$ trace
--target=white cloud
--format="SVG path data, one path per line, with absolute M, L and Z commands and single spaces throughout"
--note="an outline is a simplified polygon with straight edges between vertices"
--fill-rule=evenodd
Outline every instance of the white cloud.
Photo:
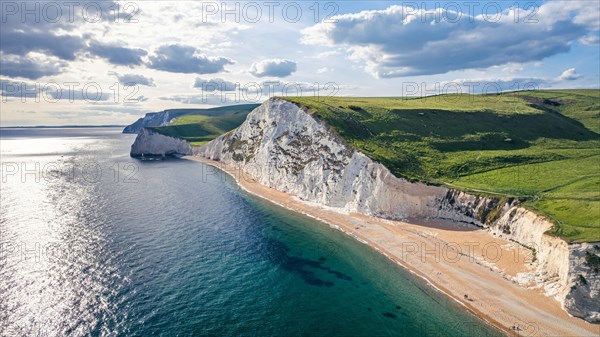
M 523 66 L 514 64 L 510 64 L 503 67 L 502 66 L 502 71 L 506 73 L 514 74 L 522 72 L 524 70 Z
M 303 30 L 302 43 L 345 48 L 349 51 L 349 59 L 362 63 L 366 71 L 377 77 L 384 78 L 423 75 L 440 74 L 455 70 L 475 69 L 514 63 L 524 63 L 538 61 L 550 56 L 569 51 L 573 42 L 593 31 L 599 30 L 595 19 L 589 12 L 598 13 L 598 3 L 583 2 L 569 3 L 562 6 L 555 1 L 540 6 L 538 23 L 515 22 L 512 8 L 505 11 L 496 23 L 481 15 L 475 16 L 443 10 L 445 17 L 455 17 L 460 14 L 461 19 L 459 23 L 442 20 L 438 22 L 421 19 L 435 17 L 436 11 L 394 5 L 384 10 L 374 10 L 335 16 L 336 23 L 320 23 Z
M 67 66 L 66 62 L 55 57 L 41 55 L 31 52 L 23 57 L 11 55 L 5 55 L 0 52 L 0 56 L 2 59 L 0 70 L 0 75 L 7 76 L 13 78 L 25 78 L 33 80 L 36 80 L 46 76 L 51 76 L 59 74 Z
M 590 34 L 579 39 L 579 42 L 585 45 L 592 46 L 598 45 L 600 41 L 600 37 L 596 34 L 598 33 L 592 33 L 594 34 Z
M 558 77 L 558 80 L 562 80 L 571 81 L 576 80 L 582 78 L 582 75 L 576 72 L 575 68 L 570 68 L 566 70 Z
M 201 53 L 195 48 L 191 46 L 174 44 L 170 45 L 165 45 L 161 46 L 156 50 L 155 54 L 149 57 L 148 67 L 155 69 L 169 72 L 180 73 L 211 74 L 225 71 L 224 66 L 234 64 L 233 60 L 223 57 L 211 57 Z

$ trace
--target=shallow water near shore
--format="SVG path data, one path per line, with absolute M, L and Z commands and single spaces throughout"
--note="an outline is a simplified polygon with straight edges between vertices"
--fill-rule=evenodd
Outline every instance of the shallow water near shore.
M 457 304 L 367 246 L 326 225 L 251 196 L 239 188 L 230 176 L 207 170 L 202 164 L 186 160 L 143 162 L 129 158 L 129 148 L 135 136 L 121 134 L 117 128 L 91 129 L 0 129 L 2 170 L 0 233 L 0 335 L 145 336 L 149 335 L 244 336 L 498 336 L 502 335 Z

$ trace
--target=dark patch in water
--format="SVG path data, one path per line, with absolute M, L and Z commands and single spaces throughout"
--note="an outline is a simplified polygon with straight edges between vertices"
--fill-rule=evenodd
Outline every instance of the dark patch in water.
M 324 287 L 330 287 L 335 286 L 333 282 L 324 280 L 316 276 L 314 271 L 308 269 L 310 269 L 323 271 L 333 275 L 340 280 L 352 281 L 352 277 L 323 265 L 326 258 L 320 257 L 318 261 L 289 255 L 288 253 L 290 249 L 284 244 L 275 240 L 271 240 L 269 247 L 269 257 L 273 259 L 282 266 L 283 269 L 299 274 L 300 276 L 307 284 Z
M 394 319 L 398 317 L 398 316 L 392 313 L 386 312 L 382 314 L 384 315 L 382 316 L 386 316 L 385 317 Z
M 369 306 L 368 311 L 372 311 L 372 307 L 371 309 Z
M 396 309 L 401 309 L 403 307 L 399 306 L 396 306 Z

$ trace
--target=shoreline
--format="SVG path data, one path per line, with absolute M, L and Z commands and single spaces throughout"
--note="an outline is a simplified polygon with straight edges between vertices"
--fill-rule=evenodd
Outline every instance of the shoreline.
M 600 325 L 595 325 L 569 315 L 560 306 L 558 301 L 544 295 L 540 289 L 529 289 L 509 280 L 520 272 L 529 272 L 527 260 L 532 258 L 525 253 L 520 254 L 514 243 L 493 236 L 484 230 L 467 228 L 463 225 L 444 222 L 424 225 L 383 219 L 361 214 L 349 213 L 300 200 L 292 195 L 268 187 L 239 176 L 246 174 L 238 168 L 198 156 L 187 156 L 183 158 L 211 166 L 231 176 L 239 187 L 246 192 L 291 211 L 302 214 L 336 229 L 377 251 L 393 262 L 424 281 L 430 286 L 466 309 L 487 324 L 508 335 L 551 336 L 564 335 L 600 336 Z M 466 258 L 459 246 L 473 246 L 473 242 L 465 241 L 466 238 L 477 243 L 486 242 L 485 246 L 501 247 L 506 256 L 490 262 L 485 250 L 474 248 Z M 458 245 L 459 261 L 448 258 L 440 259 L 440 246 L 446 249 L 452 245 Z M 421 256 L 410 254 L 419 252 L 406 250 L 416 246 L 417 242 L 421 244 Z M 427 258 L 435 254 L 433 261 Z M 468 231 L 470 235 L 461 235 Z

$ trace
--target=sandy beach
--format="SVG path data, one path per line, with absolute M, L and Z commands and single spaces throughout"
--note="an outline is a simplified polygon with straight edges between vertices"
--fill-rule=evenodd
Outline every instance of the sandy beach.
M 440 221 L 429 221 L 425 223 L 392 221 L 360 214 L 349 214 L 302 201 L 292 196 L 257 183 L 238 169 L 202 157 L 185 157 L 185 158 L 216 167 L 235 178 L 241 188 L 254 195 L 265 199 L 293 211 L 307 215 L 338 229 L 378 251 L 408 270 L 427 281 L 431 286 L 446 294 L 450 300 L 455 300 L 476 315 L 512 336 L 600 336 L 600 325 L 591 324 L 567 314 L 555 299 L 545 296 L 542 289 L 532 289 L 512 281 L 518 273 L 531 271 L 533 257 L 530 251 L 513 242 L 493 236 L 487 231 L 465 224 Z

